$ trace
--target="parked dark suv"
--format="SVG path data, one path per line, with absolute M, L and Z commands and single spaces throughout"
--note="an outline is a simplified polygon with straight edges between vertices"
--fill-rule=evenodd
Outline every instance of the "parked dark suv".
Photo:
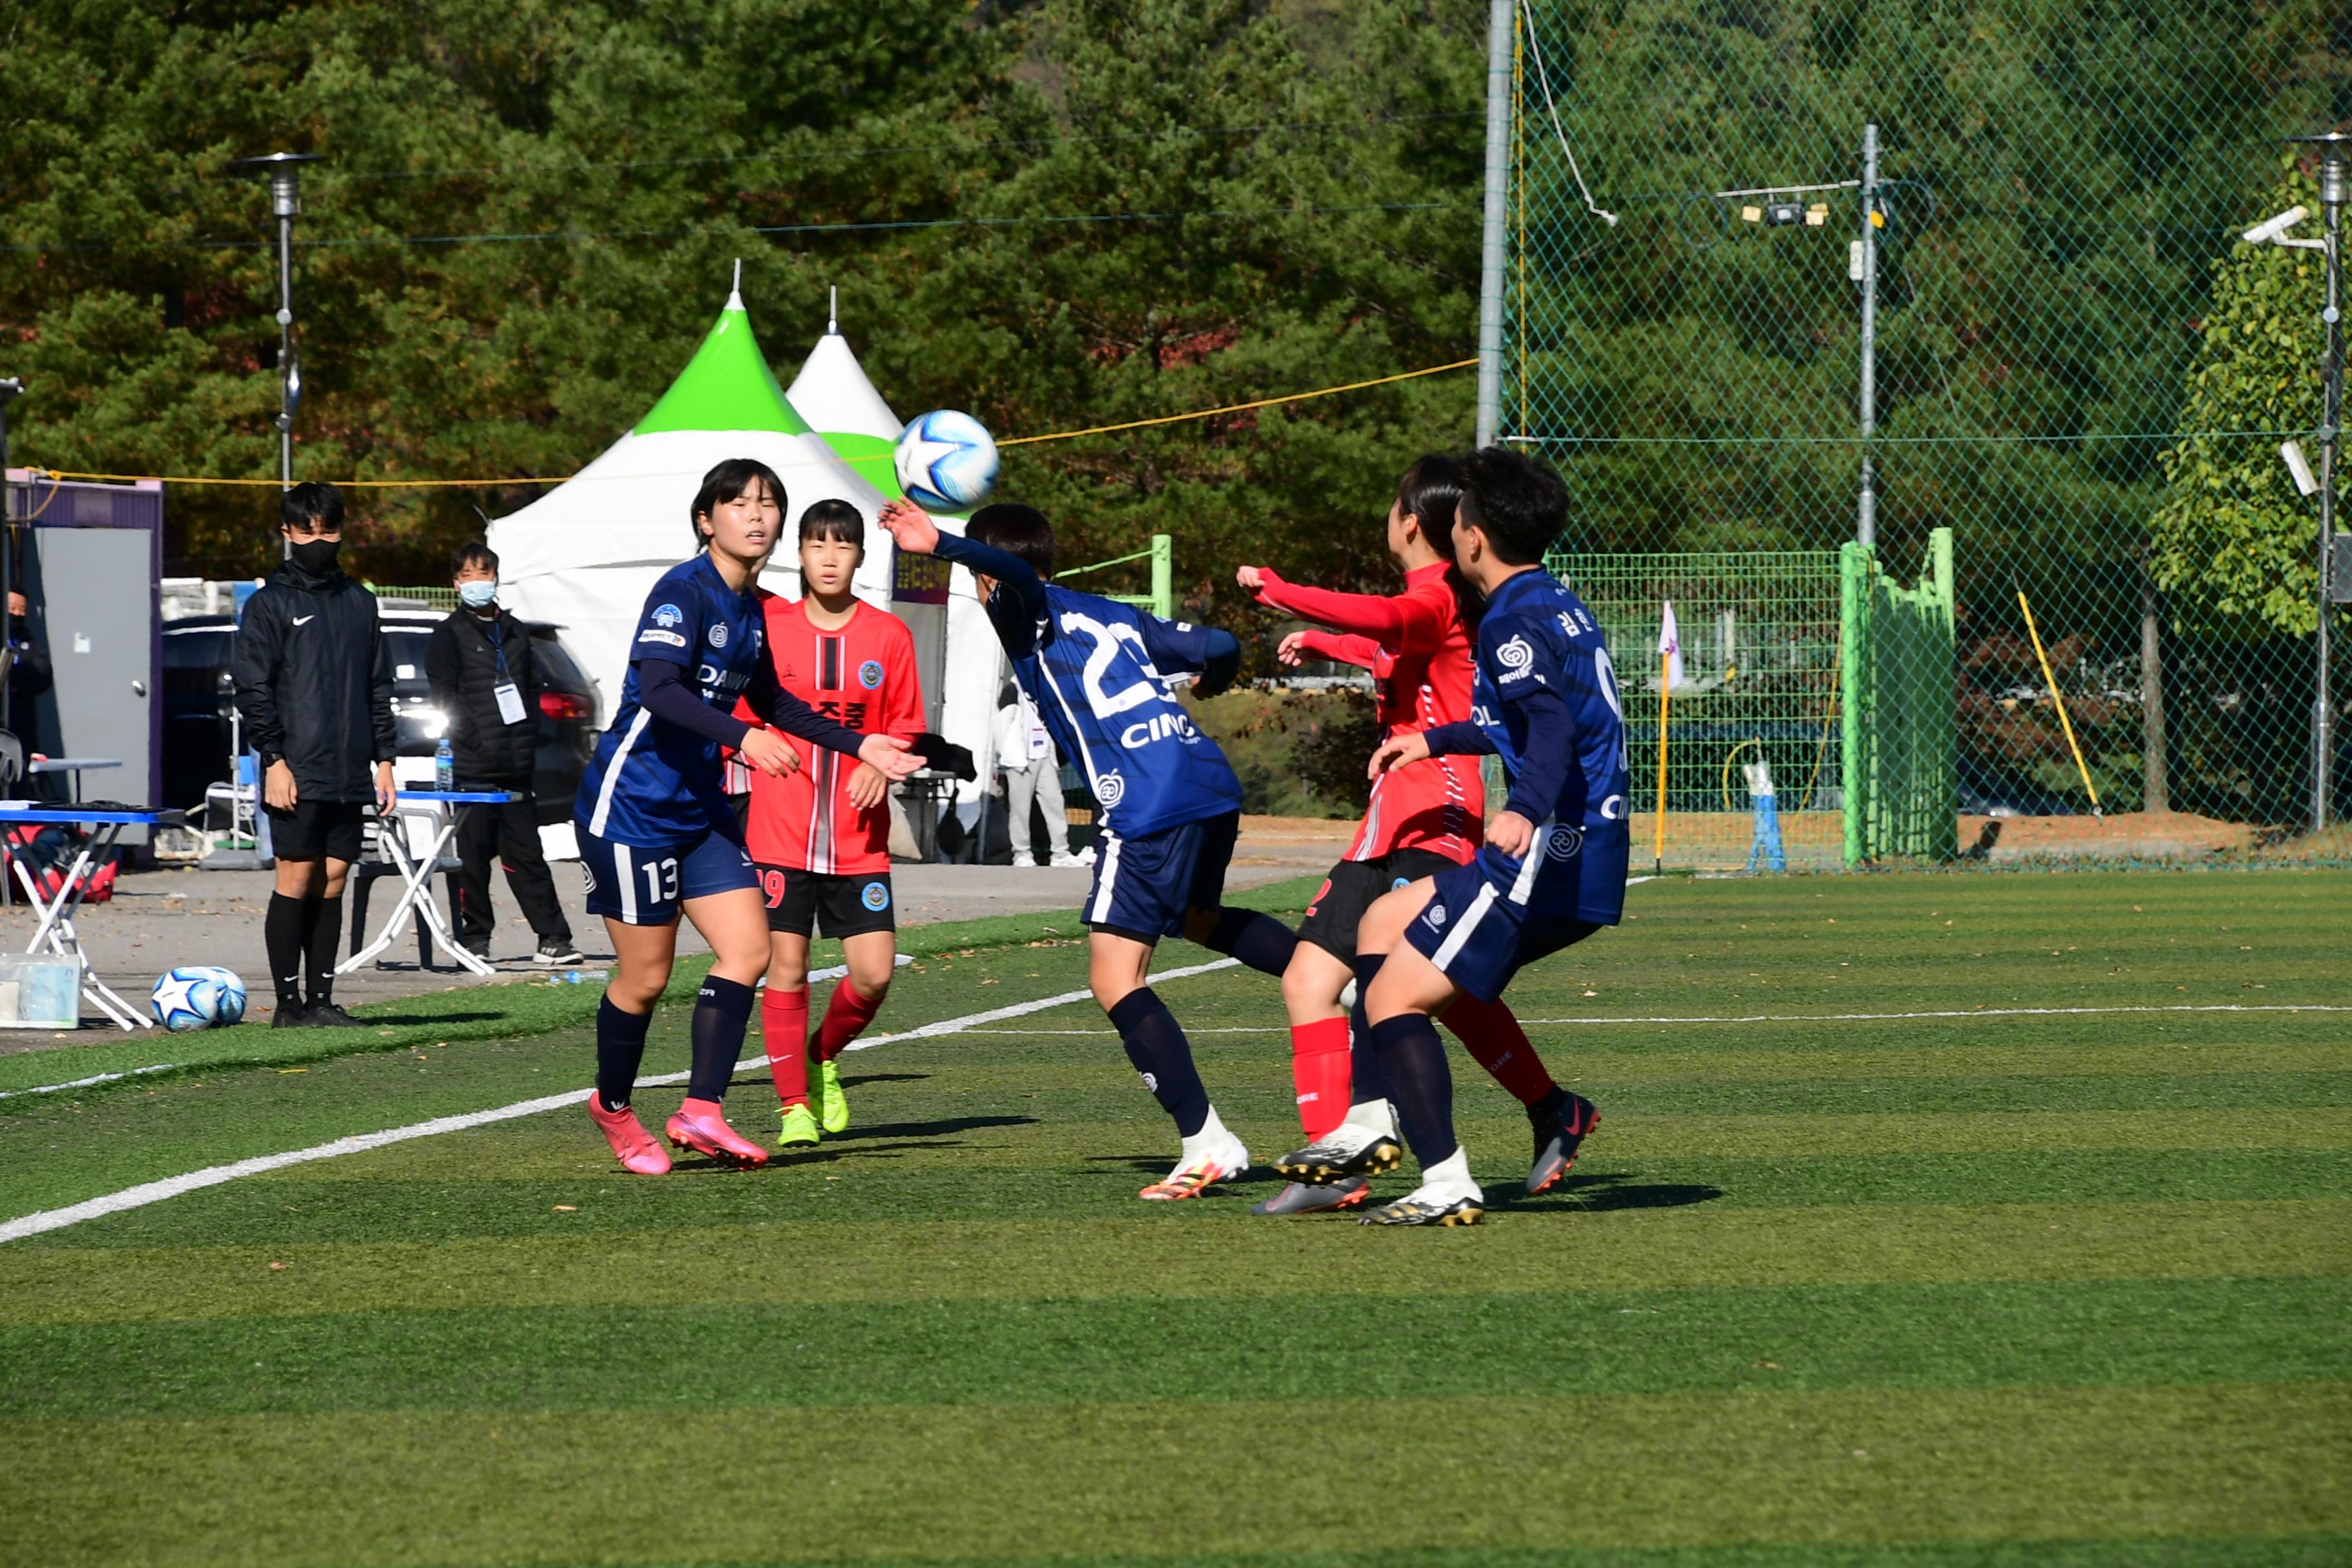
M 228 668 L 236 621 L 229 616 L 199 616 L 170 620 L 163 626 L 165 805 L 184 807 L 202 805 L 207 785 L 231 777 L 231 718 L 234 692 Z M 555 626 L 527 622 L 542 685 L 533 784 L 543 825 L 569 820 L 579 782 L 599 731 L 598 703 L 593 683 L 564 647 Z M 387 660 L 392 672 L 400 754 L 431 756 L 445 724 L 431 704 L 425 672 L 425 651 L 429 633 L 446 613 L 399 607 L 395 601 L 382 611 Z
M 598 707 L 593 683 L 563 647 L 555 626 L 526 622 L 541 679 L 539 734 L 534 764 L 533 787 L 542 825 L 570 821 L 578 785 L 599 733 Z M 393 670 L 399 754 L 430 756 L 446 728 L 446 717 L 431 703 L 425 674 L 425 653 L 430 633 L 446 616 L 446 612 L 400 608 L 396 601 L 386 605 L 381 615 L 387 657 Z

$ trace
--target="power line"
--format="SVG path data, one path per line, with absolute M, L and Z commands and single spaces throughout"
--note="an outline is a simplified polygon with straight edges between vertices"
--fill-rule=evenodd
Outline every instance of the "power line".
M 430 236 L 395 236 L 300 238 L 294 242 L 297 248 L 337 248 L 567 242 L 676 237 L 700 234 L 748 232 L 766 236 L 808 235 L 1173 221 L 1192 218 L 1244 219 L 1346 215 L 1351 213 L 1458 210 L 1456 204 L 1432 202 L 1234 209 L 1192 209 L 1140 213 L 1108 213 L 757 226 L 722 231 L 710 225 L 661 228 L 495 232 Z M 0 247 L 0 253 L 37 254 L 124 250 L 247 250 L 269 248 L 273 241 L 229 240 L 68 242 Z

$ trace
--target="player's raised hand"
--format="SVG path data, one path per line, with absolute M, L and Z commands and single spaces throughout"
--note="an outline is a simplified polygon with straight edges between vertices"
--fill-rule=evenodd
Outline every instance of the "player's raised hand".
M 1368 777 L 1377 780 L 1383 773 L 1429 758 L 1430 753 L 1425 734 L 1417 731 L 1392 737 L 1377 747 L 1371 756 L 1368 769 Z
M 911 501 L 901 499 L 887 503 L 878 515 L 878 523 L 890 533 L 898 549 L 920 555 L 935 553 L 940 532 L 935 522 L 924 510 Z
M 1304 644 L 1305 635 L 1304 631 L 1294 631 L 1284 637 L 1278 646 L 1276 655 L 1278 662 L 1286 667 L 1296 668 L 1303 662 L 1305 658 Z
M 797 752 L 778 732 L 762 728 L 754 728 L 747 731 L 738 750 L 746 763 L 772 776 L 782 776 L 796 770 L 801 763 Z
M 1236 570 L 1236 581 L 1239 586 L 1253 592 L 1260 591 L 1264 585 L 1264 575 L 1261 567 L 1250 565 L 1243 565 Z
M 1504 811 L 1488 819 L 1485 835 L 1486 843 L 1514 858 L 1524 858 L 1533 843 L 1535 837 L 1534 824 L 1516 811 Z
M 906 778 L 923 766 L 923 759 L 895 737 L 884 734 L 873 734 L 866 737 L 858 752 L 861 762 L 875 768 L 888 780 L 895 781 Z M 924 522 L 929 525 L 929 519 L 925 516 Z
M 889 779 L 885 774 L 869 763 L 861 761 L 847 783 L 847 792 L 852 805 L 861 811 L 869 809 L 881 803 L 887 793 Z

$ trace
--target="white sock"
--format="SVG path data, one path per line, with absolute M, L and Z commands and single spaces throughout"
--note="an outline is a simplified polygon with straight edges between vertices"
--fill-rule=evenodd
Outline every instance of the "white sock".
M 1204 1158 L 1227 1154 L 1240 1142 L 1224 1126 L 1213 1107 L 1202 1127 L 1196 1133 L 1181 1139 L 1181 1162 L 1188 1164 Z
M 1343 1125 L 1350 1126 L 1367 1134 L 1393 1138 L 1397 1136 L 1393 1108 L 1387 1100 L 1381 1100 L 1351 1103 L 1343 1120 Z
M 1440 1163 L 1424 1170 L 1423 1175 L 1422 1192 L 1432 1196 L 1443 1196 L 1447 1199 L 1468 1196 L 1483 1200 L 1483 1191 L 1471 1176 L 1465 1150 L 1458 1145 L 1454 1152 Z

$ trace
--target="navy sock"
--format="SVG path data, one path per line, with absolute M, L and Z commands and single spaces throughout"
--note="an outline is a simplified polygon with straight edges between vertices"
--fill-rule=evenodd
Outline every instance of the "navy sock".
M 600 1002 L 596 1021 L 597 1045 L 597 1095 L 605 1110 L 619 1110 L 630 1103 L 651 1020 L 651 1014 L 630 1014 L 617 1007 L 606 994 Z
M 1186 1037 L 1165 1004 L 1147 986 L 1130 993 L 1107 1012 L 1131 1061 L 1164 1110 L 1173 1118 L 1181 1135 L 1189 1137 L 1200 1131 L 1210 1113 L 1209 1097 L 1196 1069 Z
M 1286 971 L 1297 944 L 1297 934 L 1267 914 L 1233 907 L 1222 907 L 1214 926 L 1201 944 L 1214 952 L 1234 957 L 1245 965 L 1265 973 L 1279 976 Z
M 1451 1156 L 1459 1147 L 1453 1131 L 1450 1068 L 1433 1020 L 1422 1013 L 1404 1013 L 1371 1026 L 1372 1044 L 1388 1071 L 1403 1132 L 1423 1173 Z
M 716 1101 L 723 1098 L 739 1060 L 755 998 L 754 987 L 712 974 L 707 977 L 699 990 L 691 1025 L 692 1051 L 688 1097 Z
M 1358 953 L 1353 962 L 1357 981 L 1357 996 L 1350 1016 L 1351 1079 L 1350 1103 L 1362 1103 L 1392 1099 L 1389 1076 L 1377 1051 L 1372 1048 L 1370 1027 L 1366 1011 L 1366 999 L 1386 955 Z

